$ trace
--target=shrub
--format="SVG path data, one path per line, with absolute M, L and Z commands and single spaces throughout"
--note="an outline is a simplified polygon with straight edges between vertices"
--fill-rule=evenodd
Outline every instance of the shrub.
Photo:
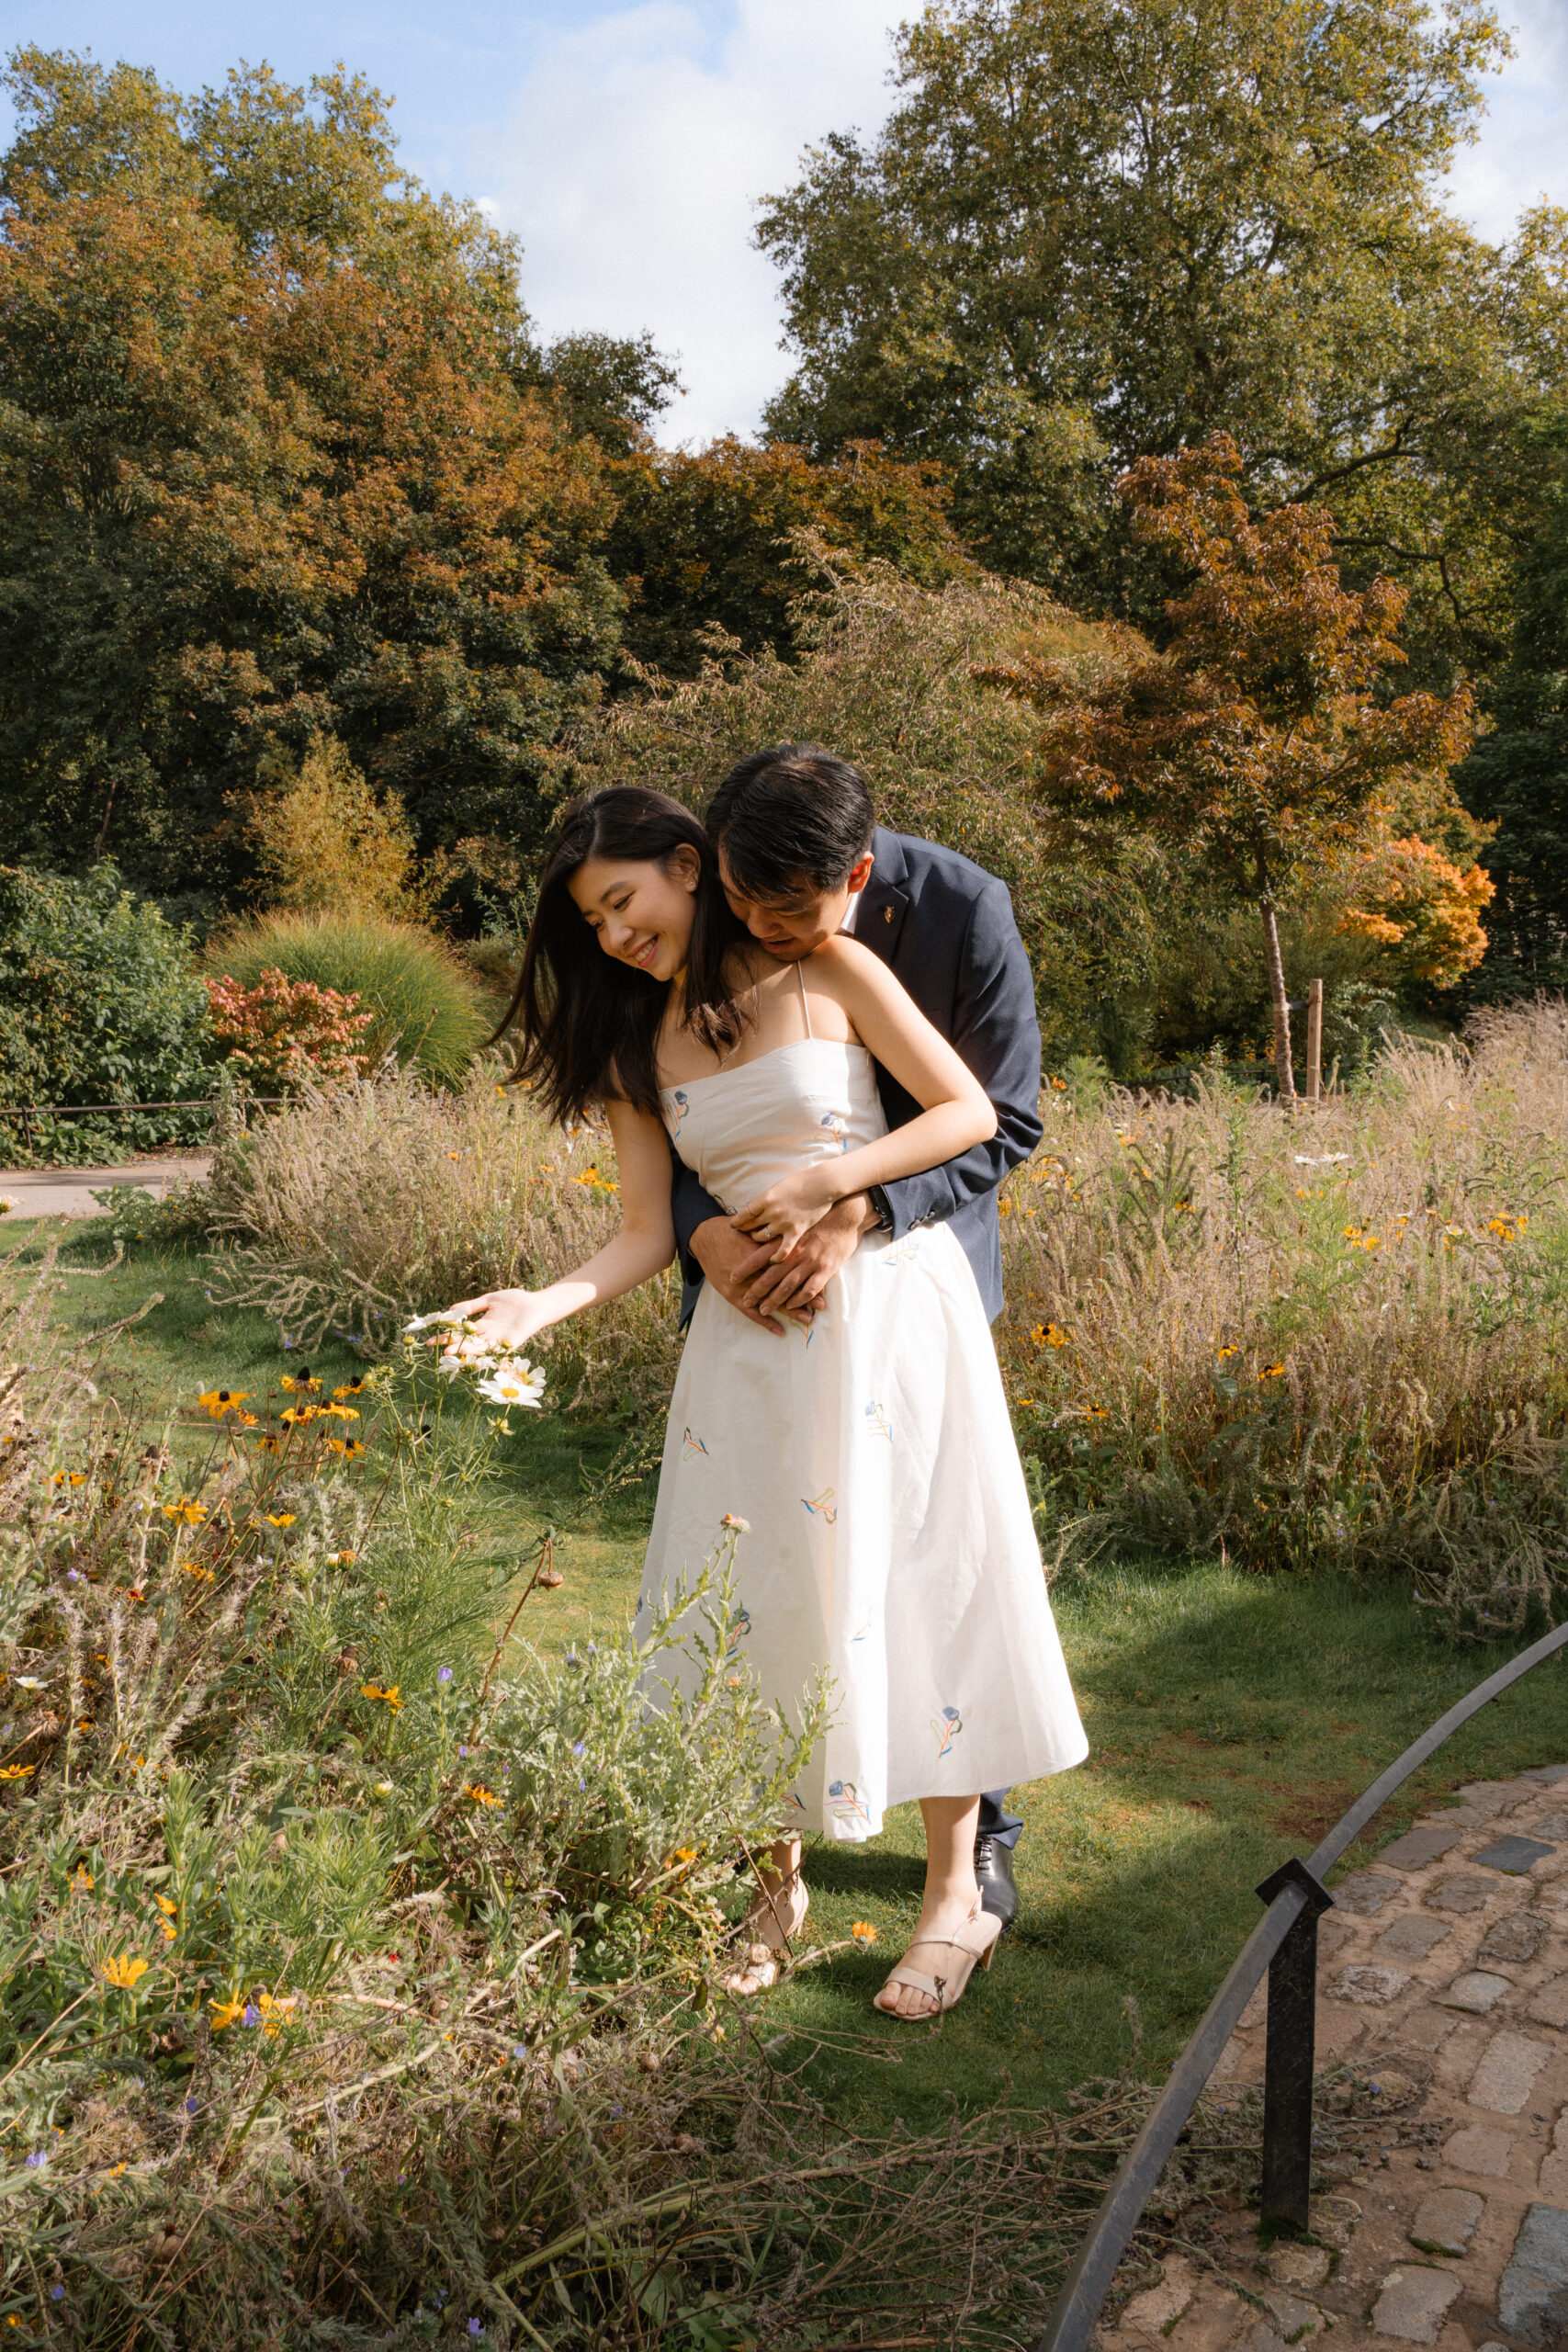
M 319 988 L 307 981 L 290 982 L 280 970 L 269 969 L 254 989 L 243 989 L 228 978 L 206 981 L 217 1038 L 227 1048 L 230 1066 L 243 1072 L 253 1091 L 263 1094 L 296 1087 L 308 1074 L 323 1082 L 363 1076 L 368 1057 L 353 1050 L 355 1040 L 376 1015 L 358 1009 L 358 998 Z
M 317 736 L 297 764 L 276 752 L 260 766 L 261 788 L 252 801 L 247 829 L 270 904 L 291 910 L 379 915 L 395 921 L 419 911 L 415 842 L 400 804 L 391 797 L 378 802 L 362 774 L 335 736 Z
M 1296 1118 L 1224 1081 L 1200 1082 L 1197 1101 L 1118 1092 L 1081 1115 L 1064 1084 L 1048 1087 L 1046 1138 L 1004 1194 L 1009 1313 L 997 1332 L 1046 1531 L 1066 1557 L 1087 1557 L 1111 1540 L 1223 1551 L 1260 1569 L 1335 1566 L 1404 1575 L 1457 1633 L 1492 1638 L 1560 1614 L 1568 1597 L 1568 1389 L 1561 1368 L 1568 1335 L 1568 1158 L 1560 1107 L 1568 1076 L 1568 1012 L 1556 1001 L 1493 1015 L 1471 1046 L 1388 1047 L 1363 1088 Z
M 374 1016 L 359 1045 L 373 1067 L 390 1053 L 445 1084 L 457 1080 L 487 1031 L 475 987 L 448 951 L 432 935 L 377 915 L 352 911 L 344 913 L 276 913 L 236 926 L 210 944 L 203 957 L 208 971 L 249 989 L 258 987 L 267 970 L 279 970 L 288 980 L 356 998 Z
M 389 1350 L 406 1318 L 489 1288 L 548 1281 L 600 1247 L 615 1222 L 615 1185 L 607 1136 L 585 1128 L 570 1135 L 548 1125 L 524 1094 L 496 1082 L 502 1065 L 492 1057 L 477 1065 L 460 1093 L 434 1095 L 406 1070 L 325 1091 L 307 1087 L 299 1102 L 218 1150 L 209 1197 L 210 1227 L 223 1243 L 206 1280 L 215 1298 L 264 1310 L 311 1346 L 333 1330 L 373 1355 Z M 554 1394 L 603 1413 L 656 1411 L 668 1393 L 679 1351 L 674 1270 L 654 1283 L 547 1334 Z
M 0 1102 L 89 1104 L 200 1099 L 212 1091 L 214 1041 L 206 993 L 189 968 L 186 935 L 122 888 L 113 864 L 103 863 L 80 880 L 0 867 Z M 7 1118 L 1 1148 L 25 1160 L 86 1164 L 164 1142 L 205 1136 L 210 1115 L 201 1109 L 28 1123 Z
M 699 810 L 734 762 L 760 746 L 793 739 L 822 742 L 863 769 L 886 824 L 956 847 L 1007 882 L 1034 972 L 1042 1026 L 1049 1046 L 1061 1053 L 1097 1040 L 1103 999 L 1146 984 L 1156 940 L 1144 889 L 1159 880 L 1159 858 L 1141 848 L 1098 866 L 1086 860 L 1068 865 L 1045 856 L 1027 782 L 1036 731 L 1021 707 L 976 683 L 971 671 L 1023 640 L 1092 675 L 1107 657 L 1111 633 L 1068 616 L 1037 590 L 981 576 L 928 591 L 876 562 L 845 577 L 819 544 L 799 537 L 797 623 L 803 654 L 793 666 L 769 653 L 709 659 L 694 681 L 605 704 L 581 720 L 571 740 L 573 788 L 632 780 L 669 791 Z

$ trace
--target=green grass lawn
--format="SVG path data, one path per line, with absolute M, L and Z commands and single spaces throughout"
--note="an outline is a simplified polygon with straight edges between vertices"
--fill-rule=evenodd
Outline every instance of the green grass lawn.
M 1084 1768 L 1020 1792 L 1021 1918 L 993 1968 L 942 2027 L 901 2027 L 870 2010 L 870 1996 L 914 1923 L 920 1886 L 919 1815 L 904 1807 L 869 1847 L 822 1846 L 808 1859 L 812 1935 L 828 1943 L 869 1920 L 879 1940 L 808 1970 L 758 2005 L 763 2035 L 791 2034 L 787 2055 L 847 2123 L 876 2130 L 897 2116 L 925 2129 L 949 2102 L 1055 2104 L 1085 2079 L 1125 2065 L 1140 2021 L 1145 2073 L 1163 2075 L 1259 1913 L 1254 1886 L 1290 1852 L 1306 1852 L 1365 1783 L 1442 1710 L 1502 1661 L 1504 1653 L 1444 1649 L 1406 1597 L 1343 1581 L 1248 1577 L 1215 1564 L 1121 1559 L 1057 1588 L 1055 1603 L 1093 1750 Z M 565 1585 L 531 1601 L 522 1630 L 546 1648 L 624 1617 L 635 1596 L 652 1496 L 652 1480 L 584 1510 L 584 1483 L 612 1462 L 622 1433 L 545 1414 L 473 1500 L 488 1549 L 525 1558 L 543 1526 L 569 1521 L 557 1552 Z M 113 1344 L 110 1379 L 150 1417 L 212 1385 L 265 1389 L 290 1364 L 273 1325 L 213 1308 L 200 1282 L 200 1252 L 131 1243 L 124 1264 L 100 1280 L 82 1279 L 109 1255 L 103 1231 L 79 1225 L 62 1251 L 62 1315 L 86 1330 L 116 1319 L 160 1290 L 164 1301 Z M 1562 1667 L 1554 1660 L 1487 1710 L 1386 1810 L 1346 1866 L 1364 1860 L 1436 1796 L 1463 1781 L 1568 1758 Z M 311 1368 L 335 1380 L 355 1366 L 347 1351 L 318 1356 Z

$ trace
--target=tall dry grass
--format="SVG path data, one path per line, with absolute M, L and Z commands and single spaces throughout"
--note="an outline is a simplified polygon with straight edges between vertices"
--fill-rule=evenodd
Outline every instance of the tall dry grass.
M 408 1317 L 494 1287 L 547 1283 L 601 1247 L 616 1225 L 617 1203 L 607 1131 L 552 1129 L 525 1096 L 502 1083 L 506 1065 L 494 1056 L 480 1060 L 459 1092 L 433 1092 L 413 1071 L 389 1070 L 358 1084 L 315 1091 L 220 1148 L 212 1172 L 209 1222 L 220 1245 L 204 1279 L 218 1303 L 260 1308 L 309 1347 L 333 1331 L 372 1356 L 390 1348 Z M 597 1315 L 578 1318 L 542 1340 L 554 1395 L 570 1405 L 618 1415 L 656 1408 L 668 1394 L 679 1351 L 674 1270 Z
M 1366 1083 L 1296 1117 L 1216 1074 L 1190 1102 L 1111 1089 L 1087 1067 L 1046 1088 L 1044 1143 L 1003 1193 L 1008 1305 L 997 1339 L 1047 1544 L 1064 1558 L 1088 1558 L 1111 1541 L 1224 1553 L 1258 1568 L 1331 1567 L 1401 1575 L 1462 1634 L 1522 1629 L 1557 1615 L 1568 1565 L 1568 1012 L 1549 1001 L 1490 1013 L 1467 1044 L 1390 1043 Z M 309 1098 L 222 1150 L 212 1180 L 213 1295 L 265 1311 L 308 1345 L 332 1329 L 378 1353 L 409 1315 L 493 1285 L 547 1281 L 601 1244 L 617 1214 L 606 1136 L 550 1129 L 488 1064 L 459 1095 L 434 1095 L 406 1073 Z M 646 1416 L 663 1406 L 679 1355 L 674 1272 L 655 1284 L 551 1336 L 552 1393 L 575 1408 Z
M 1568 1012 L 1549 1001 L 1491 1013 L 1468 1045 L 1389 1044 L 1365 1088 L 1292 1119 L 1274 1105 L 1216 1080 L 1192 1101 L 1048 1088 L 1046 1138 L 1005 1194 L 1009 1307 L 998 1338 L 1045 1521 L 1064 1553 L 1083 1555 L 1113 1539 L 1217 1550 L 1260 1567 L 1337 1566 L 1402 1572 L 1464 1633 L 1546 1622 L 1568 1554 L 1568 1400 L 1561 1349 L 1568 1329 Z

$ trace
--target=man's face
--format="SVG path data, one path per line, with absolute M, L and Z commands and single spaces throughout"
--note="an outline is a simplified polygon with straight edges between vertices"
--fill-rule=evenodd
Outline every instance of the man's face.
M 864 888 L 874 862 L 869 849 L 838 888 L 824 893 L 807 878 L 784 898 L 763 899 L 750 897 L 736 885 L 720 844 L 717 864 L 729 908 L 764 948 L 779 961 L 789 963 L 803 960 L 841 929 L 852 899 Z

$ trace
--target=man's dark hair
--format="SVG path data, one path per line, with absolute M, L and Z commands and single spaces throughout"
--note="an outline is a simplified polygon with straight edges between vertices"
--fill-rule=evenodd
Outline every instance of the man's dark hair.
M 718 788 L 705 815 L 709 837 L 722 849 L 729 875 L 745 897 L 765 901 L 786 899 L 807 883 L 821 892 L 839 888 L 870 846 L 876 819 L 867 783 L 853 766 L 813 744 L 788 743 L 752 754 L 735 767 Z

